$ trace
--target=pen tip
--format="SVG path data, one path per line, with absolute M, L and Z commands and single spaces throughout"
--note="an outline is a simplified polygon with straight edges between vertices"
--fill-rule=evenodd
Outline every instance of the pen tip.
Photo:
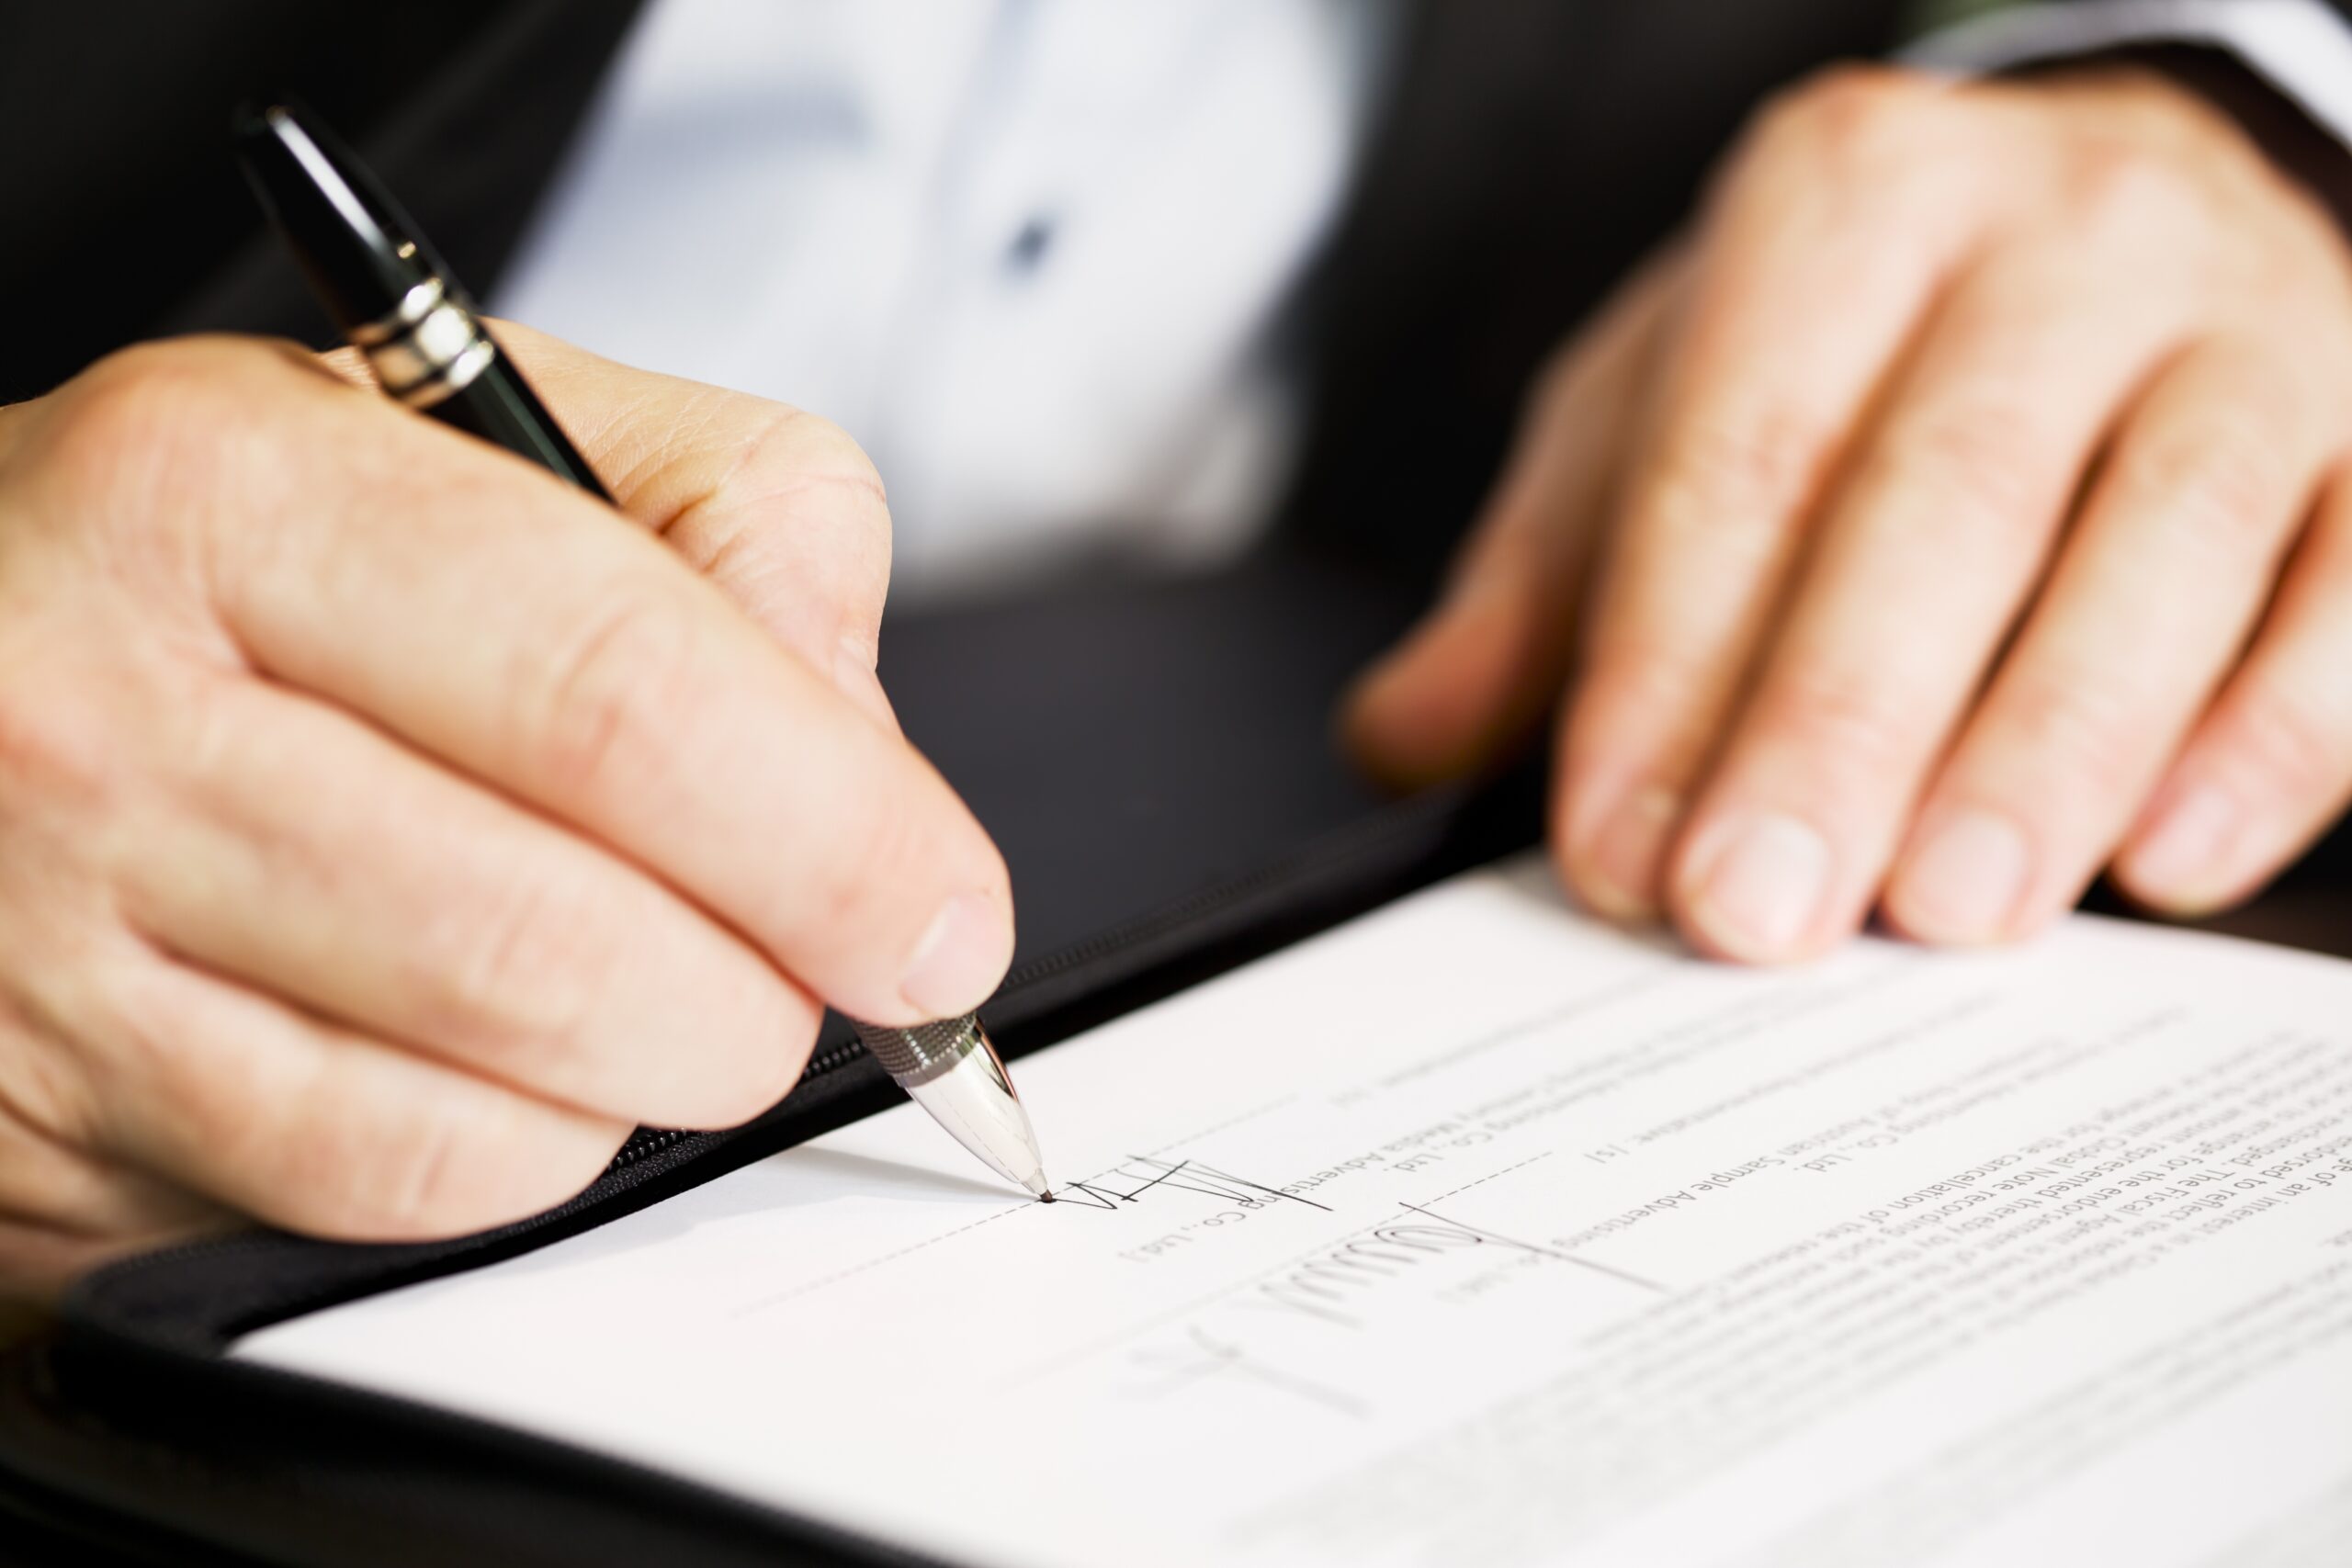
M 1042 1170 L 1023 1183 L 1040 1201 L 1051 1202 L 1057 1200 L 1049 1181 Z

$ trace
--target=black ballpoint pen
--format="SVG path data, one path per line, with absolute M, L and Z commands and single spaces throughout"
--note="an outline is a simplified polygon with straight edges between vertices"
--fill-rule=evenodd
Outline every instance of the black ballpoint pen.
M 364 165 L 300 107 L 285 101 L 239 110 L 235 141 L 246 177 L 334 323 L 362 353 L 385 392 L 420 412 L 524 457 L 609 503 L 613 498 L 492 336 L 449 270 Z M 907 1092 L 978 1158 L 1040 1198 L 1052 1197 L 1028 1117 L 977 1016 L 901 1029 L 853 1021 L 866 1049 Z

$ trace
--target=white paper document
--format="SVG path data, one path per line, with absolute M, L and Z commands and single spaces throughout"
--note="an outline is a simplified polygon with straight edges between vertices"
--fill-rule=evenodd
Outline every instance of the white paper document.
M 236 1354 L 459 1409 L 653 1465 L 951 1562 L 987 1564 L 1707 1564 L 1734 1568 L 1936 1565 L 2320 1568 L 2352 1556 L 2352 964 L 2083 918 L 2018 952 L 1940 956 L 1872 941 L 1804 971 L 1756 973 L 1707 964 L 1572 915 L 1533 860 L 1462 877 L 1015 1065 L 1064 1201 L 1040 1205 L 1001 1188 L 912 1106 L 896 1109 L 539 1253 L 260 1331 Z

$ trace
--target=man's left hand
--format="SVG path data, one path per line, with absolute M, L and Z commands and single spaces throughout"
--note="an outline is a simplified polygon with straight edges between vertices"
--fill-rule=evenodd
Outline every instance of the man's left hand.
M 1964 85 L 1898 71 L 1845 70 L 1800 86 L 1767 110 L 1733 155 L 1689 241 L 1638 276 L 1541 378 L 1514 457 L 1438 608 L 1357 690 L 1346 719 L 1358 753 L 1404 784 L 1478 769 L 1517 740 L 1565 691 L 1549 828 L 1560 871 L 1586 903 L 1618 919 L 1666 914 L 1708 953 L 1768 963 L 1817 954 L 1855 931 L 1874 906 L 1910 936 L 1962 944 L 2020 938 L 2072 905 L 2103 866 L 2144 903 L 2184 913 L 2242 899 L 2301 852 L 2352 795 L 2352 250 L 2320 206 L 2203 99 L 2136 70 Z

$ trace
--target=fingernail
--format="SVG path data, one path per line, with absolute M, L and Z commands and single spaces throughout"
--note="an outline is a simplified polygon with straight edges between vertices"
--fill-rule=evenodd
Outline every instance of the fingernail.
M 2211 879 L 2238 828 L 2240 815 L 2231 795 L 2211 784 L 2189 787 L 2163 812 L 2154 828 L 2129 854 L 2131 879 L 2150 893 L 2193 897 Z
M 2026 891 L 2031 869 L 2030 852 L 2023 833 L 2007 814 L 1973 807 L 1954 813 L 1929 835 L 1901 874 L 1899 893 L 1902 923 L 1916 935 L 1930 942 L 1962 943 L 1996 941 L 2005 933 Z
M 991 901 L 978 894 L 964 894 L 952 898 L 936 915 L 915 949 L 899 987 L 903 999 L 928 1019 L 954 1017 L 972 1010 L 985 1000 L 1001 976 L 1009 957 L 1005 926 Z
M 1465 610 L 1475 610 L 1476 600 L 1455 593 L 1442 599 L 1411 626 L 1363 671 L 1358 681 L 1358 691 L 1390 683 L 1396 676 L 1423 663 L 1430 648 L 1441 647 L 1447 637 L 1458 635 L 1458 624 L 1464 620 Z
M 1824 837 L 1805 821 L 1785 814 L 1765 813 L 1731 830 L 1729 841 L 1703 864 L 1690 908 L 1691 922 L 1713 943 L 1736 958 L 1765 961 L 1788 955 L 1811 926 L 1827 891 L 1831 853 Z
M 1397 671 L 1407 664 L 1407 656 L 1414 646 L 1413 634 L 1408 634 L 1406 638 L 1380 654 L 1370 663 L 1355 673 L 1342 695 L 1340 708 L 1353 717 L 1368 706 L 1375 710 L 1381 706 Z
M 1606 818 L 1603 826 L 1583 848 L 1589 882 L 1584 893 L 1598 913 L 1615 920 L 1652 919 L 1657 912 L 1657 882 L 1671 833 L 1682 815 L 1681 797 L 1662 787 L 1651 786 L 1635 790 Z

